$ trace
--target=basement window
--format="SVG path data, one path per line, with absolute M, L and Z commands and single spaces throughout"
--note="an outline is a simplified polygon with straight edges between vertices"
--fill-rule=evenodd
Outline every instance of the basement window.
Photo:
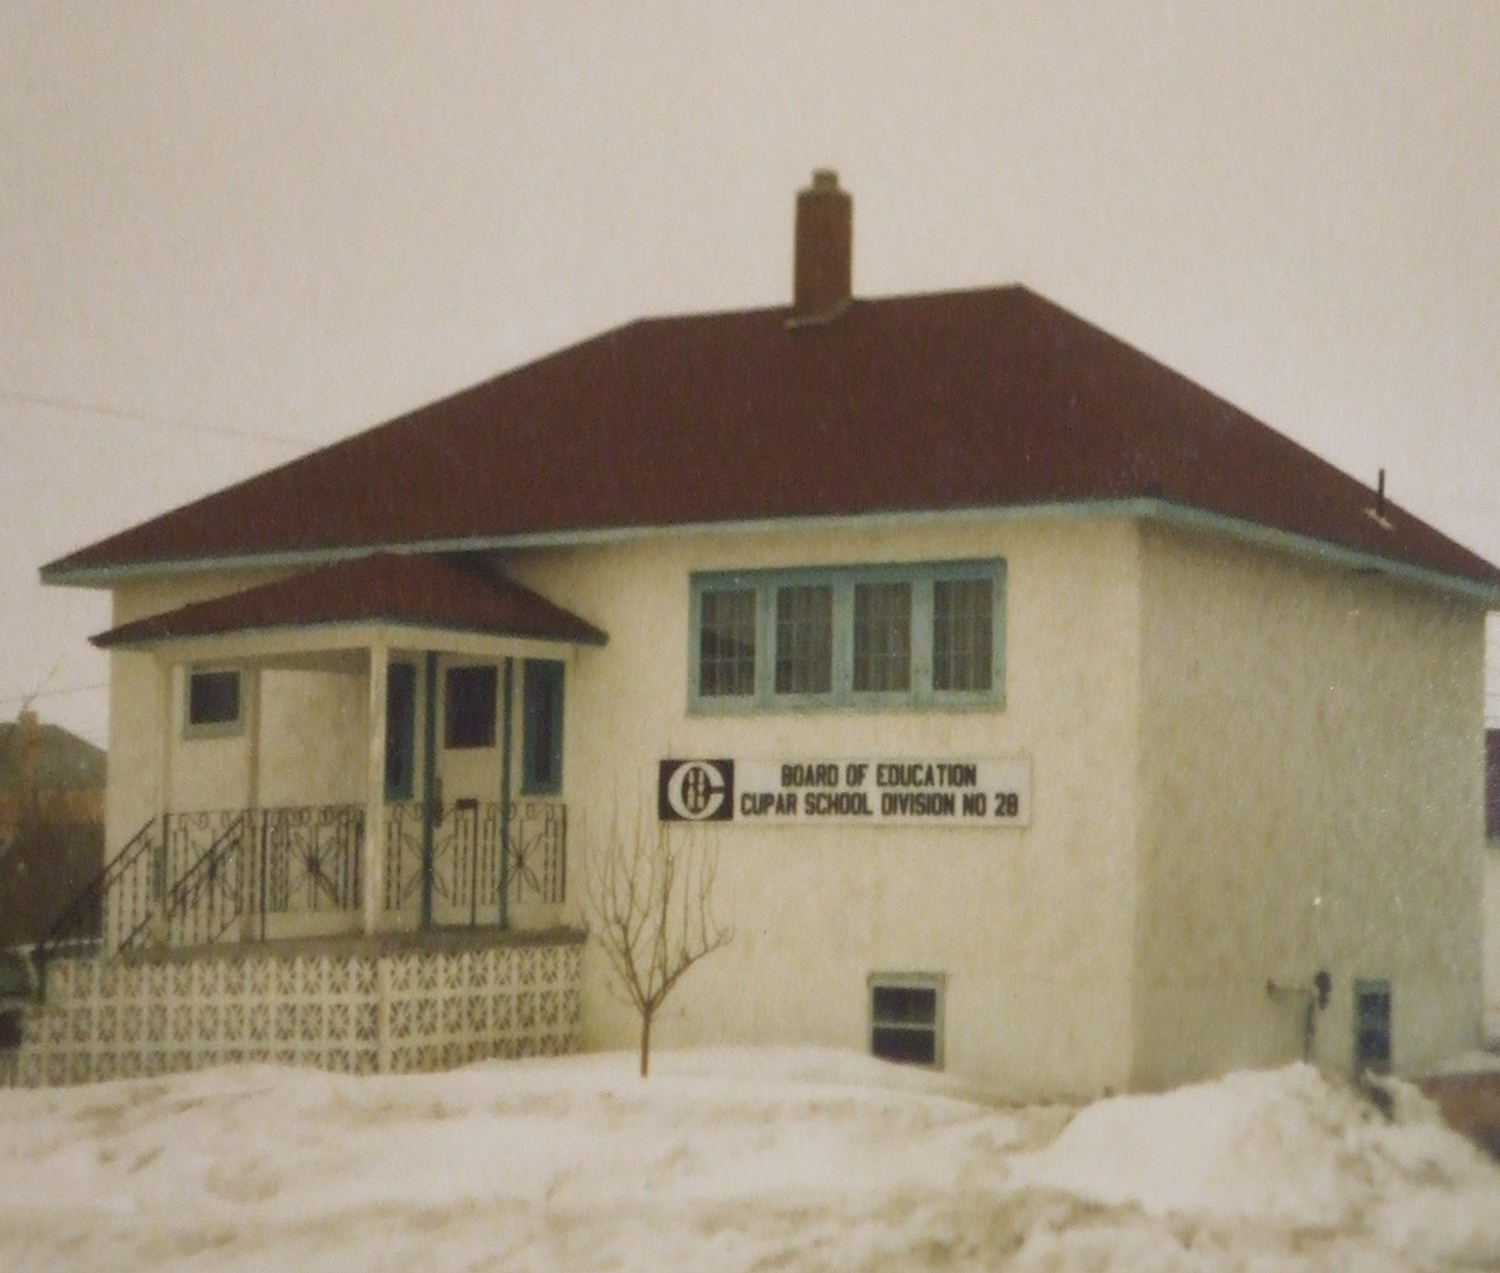
M 1354 1069 L 1357 1074 L 1367 1070 L 1381 1075 L 1390 1071 L 1392 1051 L 1392 996 L 1390 980 L 1357 980 L 1354 984 Z
M 869 979 L 870 1001 L 870 1044 L 872 1056 L 896 1062 L 942 1069 L 943 1063 L 942 1024 L 943 974 L 872 974 Z
M 184 736 L 192 738 L 224 736 L 240 732 L 243 727 L 243 701 L 241 672 L 236 669 L 212 668 L 198 668 L 189 671 L 186 689 Z

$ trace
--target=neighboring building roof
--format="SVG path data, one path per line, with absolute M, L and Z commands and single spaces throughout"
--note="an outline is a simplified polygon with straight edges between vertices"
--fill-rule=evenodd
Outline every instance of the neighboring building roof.
M 47 790 L 102 790 L 105 784 L 106 758 L 102 749 L 56 725 L 32 721 L 35 732 L 35 771 L 37 786 Z M 15 794 L 22 785 L 22 774 L 26 764 L 23 751 L 26 744 L 25 727 L 18 722 L 2 722 L 0 726 L 0 795 Z
M 590 644 L 605 644 L 604 632 L 505 577 L 442 557 L 378 554 L 338 563 L 131 622 L 92 638 L 95 645 L 108 648 L 148 645 L 169 640 L 229 633 L 346 623 L 384 621 L 480 633 Z
M 207 561 L 315 561 L 347 551 L 419 545 L 457 549 L 571 538 L 620 529 L 1044 505 L 1136 502 L 1133 511 L 1190 510 L 1339 548 L 1500 595 L 1500 570 L 1396 506 L 1376 499 L 1374 491 L 1189 380 L 1021 286 L 852 302 L 823 322 L 790 322 L 787 308 L 643 320 L 598 336 L 84 548 L 43 568 L 49 582 L 103 583 L 121 574 Z

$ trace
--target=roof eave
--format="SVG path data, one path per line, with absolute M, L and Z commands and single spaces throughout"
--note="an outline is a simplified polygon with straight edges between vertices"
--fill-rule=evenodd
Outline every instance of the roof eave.
M 115 634 L 132 625 L 126 625 L 91 636 L 89 642 L 103 651 L 149 651 L 168 645 L 245 636 L 261 636 L 278 633 L 385 627 L 415 631 L 447 632 L 496 640 L 511 640 L 556 645 L 583 645 L 600 648 L 608 643 L 607 634 L 589 625 L 588 630 L 572 635 L 494 631 L 469 625 L 417 619 L 397 614 L 373 614 L 367 617 L 321 621 L 302 624 L 266 624 L 204 632 L 148 633 L 116 639 Z
M 967 520 L 1013 517 L 1136 517 L 1221 534 L 1241 541 L 1357 571 L 1373 571 L 1438 591 L 1460 595 L 1489 606 L 1500 607 L 1500 583 L 1444 572 L 1375 553 L 1154 496 L 1145 496 L 940 509 L 882 510 L 855 514 L 789 516 L 678 524 L 575 528 L 405 543 L 373 544 L 69 567 L 66 558 L 41 568 L 42 583 L 60 586 L 107 588 L 136 580 L 217 570 L 302 569 L 361 558 L 377 552 L 405 555 L 491 552 L 618 543 L 670 534 L 722 534 L 851 528 L 931 520 L 935 515 Z

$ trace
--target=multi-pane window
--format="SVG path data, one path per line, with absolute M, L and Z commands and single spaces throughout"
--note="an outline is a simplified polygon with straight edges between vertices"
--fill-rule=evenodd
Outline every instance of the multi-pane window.
M 860 706 L 876 709 L 911 707 L 959 708 L 1003 706 L 1003 626 L 1005 563 L 1000 559 L 754 571 L 693 576 L 691 588 L 690 702 L 699 710 L 728 710 Z
M 832 612 L 833 590 L 829 585 L 779 586 L 776 591 L 776 635 L 775 688 L 778 695 L 828 694 L 832 688 Z
M 892 1061 L 940 1068 L 942 1064 L 942 975 L 873 975 L 870 979 L 870 1042 L 872 1055 Z
M 855 692 L 905 692 L 911 689 L 911 641 L 912 586 L 910 582 L 856 583 L 854 589 L 852 686 Z
M 991 688 L 993 657 L 993 582 L 989 579 L 938 579 L 933 583 L 933 608 L 932 673 L 934 689 L 942 691 L 982 691 Z
M 756 647 L 756 591 L 748 588 L 706 589 L 701 595 L 701 621 L 699 627 L 699 694 L 708 697 L 750 696 L 755 693 Z

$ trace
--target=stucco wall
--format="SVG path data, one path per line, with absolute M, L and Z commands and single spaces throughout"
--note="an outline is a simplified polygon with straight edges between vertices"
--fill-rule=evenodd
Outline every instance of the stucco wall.
M 252 784 L 249 730 L 218 738 L 183 738 L 185 675 L 181 665 L 173 670 L 169 704 L 165 698 L 161 666 L 153 655 L 126 651 L 111 652 L 110 763 L 106 809 L 106 850 L 114 853 L 159 806 L 165 752 L 168 807 L 175 809 L 233 809 L 249 803 Z M 362 799 L 365 762 L 367 697 L 365 668 L 356 655 L 328 657 L 322 669 L 267 669 L 245 681 L 246 696 L 259 695 L 260 745 L 254 780 L 260 805 L 330 803 Z M 114 591 L 113 622 L 118 624 L 262 583 L 277 576 L 264 571 L 199 573 L 122 585 Z
M 1306 988 L 1320 967 L 1332 974 L 1333 1000 L 1316 1023 L 1316 1055 L 1323 1063 L 1348 1070 L 1353 1059 L 1352 984 L 1356 977 L 1391 979 L 1394 1065 L 1408 1071 L 1475 1044 L 1480 1004 L 1482 614 L 1436 594 L 1237 546 L 1225 540 L 1146 526 L 1142 531 L 1141 845 L 1143 862 L 1136 984 L 1135 1085 L 1158 1086 L 1243 1065 L 1275 1064 L 1301 1056 L 1304 998 L 1267 994 L 1267 980 Z
M 958 757 L 1027 754 L 1033 761 L 1033 817 L 1029 829 L 945 830 L 725 826 L 718 833 L 718 898 L 737 929 L 732 945 L 691 972 L 671 998 L 655 1037 L 665 1046 L 732 1041 L 803 1042 L 867 1049 L 868 974 L 878 971 L 946 973 L 946 1068 L 1024 1094 L 1092 1094 L 1125 1083 L 1129 1057 L 1129 960 L 1136 894 L 1134 873 L 1137 593 L 1136 535 L 1130 523 L 1054 519 L 931 523 L 862 531 L 698 535 L 510 557 L 510 572 L 608 631 L 607 647 L 580 651 L 568 685 L 565 778 L 570 808 L 570 853 L 599 848 L 617 811 L 627 821 L 637 798 L 654 804 L 656 763 L 662 757 L 847 758 L 913 753 Z M 698 570 L 985 557 L 1007 559 L 1006 706 L 1000 712 L 782 712 L 740 716 L 692 715 L 687 710 L 689 574 Z M 604 991 L 602 962 L 591 946 L 585 962 L 585 1041 L 591 1047 L 633 1045 L 635 1024 Z

